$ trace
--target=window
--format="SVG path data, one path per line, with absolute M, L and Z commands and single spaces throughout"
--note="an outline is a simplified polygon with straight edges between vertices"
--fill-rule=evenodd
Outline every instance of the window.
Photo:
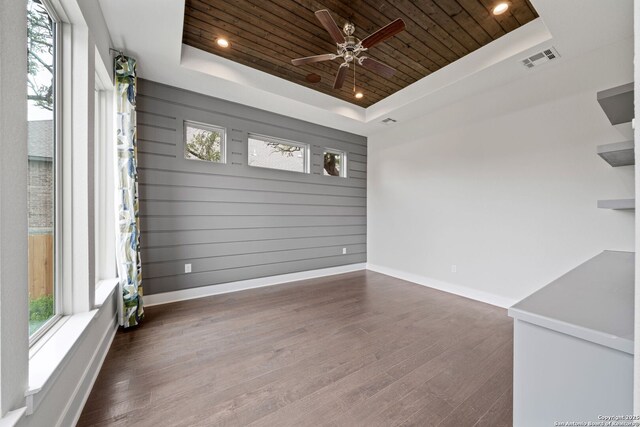
M 57 172 L 57 132 L 58 126 L 57 89 L 57 26 L 52 16 L 40 0 L 28 0 L 27 5 L 28 24 L 27 29 L 27 54 L 28 158 L 28 247 L 29 327 L 29 334 L 32 339 L 45 331 L 57 313 L 59 304 L 57 256 L 57 190 L 58 185 Z
M 189 159 L 220 163 L 225 163 L 225 129 L 220 127 L 192 122 L 184 121 L 185 158 Z
M 250 134 L 248 140 L 248 164 L 252 166 L 284 170 L 297 172 L 308 173 L 308 145 L 280 139 Z
M 112 142 L 113 126 L 113 96 L 112 87 L 108 77 L 103 77 L 97 71 L 96 77 L 94 131 L 94 212 L 95 236 L 95 271 L 96 285 L 103 280 L 116 278 L 116 238 L 115 177 L 115 147 Z M 99 64 L 95 64 L 97 69 Z
M 325 149 L 323 155 L 324 171 L 324 175 L 346 177 L 346 153 L 342 151 L 330 149 Z

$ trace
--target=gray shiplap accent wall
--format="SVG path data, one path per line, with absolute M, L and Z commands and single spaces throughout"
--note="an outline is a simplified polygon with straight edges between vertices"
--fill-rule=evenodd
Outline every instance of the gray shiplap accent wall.
M 149 81 L 139 79 L 137 103 L 140 207 L 142 232 L 141 241 L 145 295 L 362 262 L 366 262 L 366 137 L 352 134 Z M 247 166 L 248 133 L 261 134 L 310 144 L 310 175 Z M 227 128 L 227 165 L 184 159 L 183 124 L 185 120 L 206 123 Z M 347 178 L 323 176 L 322 152 L 325 147 L 347 151 Z M 192 263 L 192 273 L 184 274 L 184 263 Z M 342 248 L 347 248 L 347 255 L 342 255 Z

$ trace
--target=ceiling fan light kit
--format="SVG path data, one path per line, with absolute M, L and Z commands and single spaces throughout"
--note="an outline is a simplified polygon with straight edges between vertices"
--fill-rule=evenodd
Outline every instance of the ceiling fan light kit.
M 321 10 L 314 13 L 317 18 L 330 35 L 337 47 L 336 54 L 331 53 L 295 59 L 291 61 L 295 66 L 318 62 L 333 60 L 339 58 L 343 60 L 338 69 L 334 83 L 334 89 L 342 88 L 351 63 L 360 65 L 387 78 L 391 78 L 395 72 L 393 68 L 366 56 L 360 56 L 370 48 L 392 37 L 405 29 L 405 22 L 399 18 L 361 40 L 353 36 L 355 29 L 354 23 L 349 22 L 345 23 L 342 30 L 338 27 L 328 10 Z M 359 92 L 361 96 L 355 95 L 359 100 L 363 95 Z

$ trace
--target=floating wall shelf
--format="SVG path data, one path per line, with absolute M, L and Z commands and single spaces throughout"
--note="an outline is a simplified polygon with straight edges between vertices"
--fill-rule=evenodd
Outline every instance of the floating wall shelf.
M 601 145 L 597 147 L 597 151 L 598 155 L 613 167 L 626 166 L 635 164 L 634 141 L 625 141 L 623 142 Z
M 635 210 L 635 199 L 629 198 L 631 199 L 620 199 L 602 200 L 598 200 L 597 204 L 599 208 L 603 209 L 622 210 Z
M 597 93 L 597 99 L 601 107 L 609 119 L 612 125 L 630 122 L 634 116 L 634 83 L 632 82 L 627 84 L 602 91 Z

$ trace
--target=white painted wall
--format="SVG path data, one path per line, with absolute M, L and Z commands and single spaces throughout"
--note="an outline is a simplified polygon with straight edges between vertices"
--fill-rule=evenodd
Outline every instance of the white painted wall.
M 26 1 L 0 0 L 0 154 L 0 221 L 0 338 L 0 419 L 8 412 L 20 408 L 24 401 L 24 390 L 27 384 L 28 332 L 27 239 L 27 105 L 25 101 L 27 96 L 26 73 Z
M 95 0 L 76 0 L 87 26 L 90 30 L 95 43 L 95 48 L 103 63 L 108 65 L 107 70 L 110 77 L 113 78 L 113 60 L 109 50 L 112 46 L 111 38 L 99 2 Z
M 596 209 L 596 199 L 632 197 L 634 193 L 633 167 L 612 168 L 596 155 L 596 145 L 627 140 L 631 135 L 630 126 L 617 129 L 610 124 L 596 101 L 596 91 L 633 81 L 633 41 L 629 39 L 571 59 L 562 59 L 533 70 L 523 70 L 523 77 L 502 87 L 476 95 L 406 123 L 398 123 L 384 132 L 369 137 L 368 168 L 368 262 L 371 268 L 501 305 L 507 305 L 526 296 L 604 249 L 634 250 L 634 213 Z M 457 272 L 452 274 L 451 265 L 457 265 Z

